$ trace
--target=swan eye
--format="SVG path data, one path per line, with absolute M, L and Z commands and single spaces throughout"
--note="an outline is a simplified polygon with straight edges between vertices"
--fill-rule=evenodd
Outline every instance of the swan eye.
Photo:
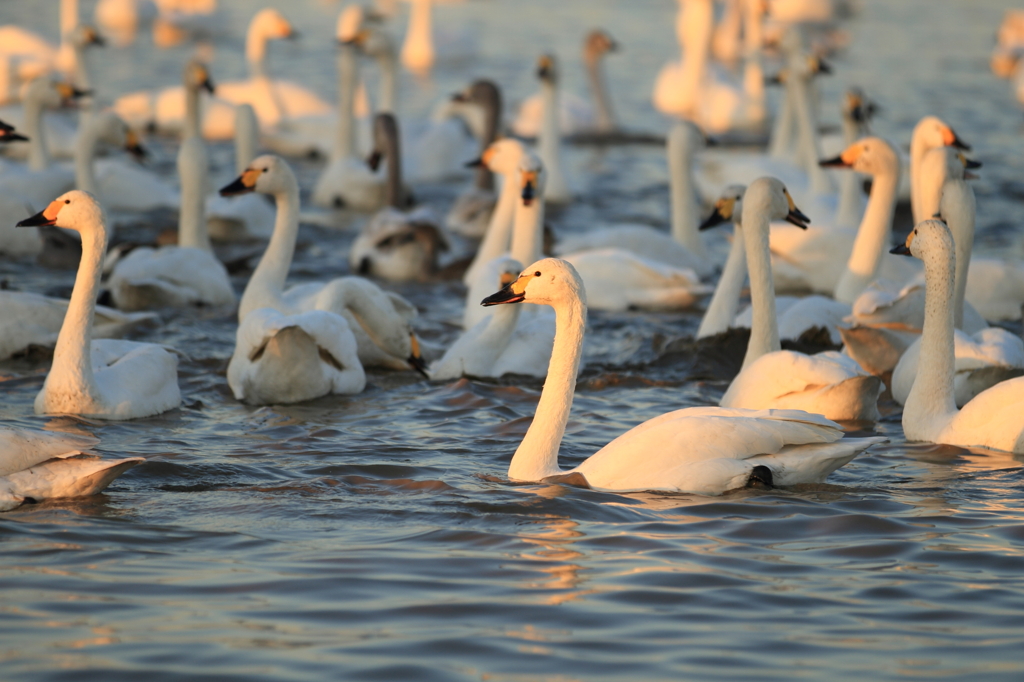
M 65 204 L 69 204 L 71 203 L 69 199 L 66 199 L 65 202 Z
M 541 272 L 540 271 L 536 271 L 534 274 L 535 277 L 539 277 L 541 276 Z
M 268 172 L 269 169 L 267 168 L 263 168 L 262 171 L 264 173 Z

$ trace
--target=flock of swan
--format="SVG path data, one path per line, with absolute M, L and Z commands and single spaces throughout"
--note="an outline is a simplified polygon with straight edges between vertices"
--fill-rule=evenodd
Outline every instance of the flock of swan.
M 79 22 L 77 0 L 62 0 L 60 46 L 16 26 L 0 26 L 4 107 L 0 109 L 0 206 L 8 218 L 39 210 L 5 229 L 0 256 L 45 260 L 56 244 L 72 253 L 78 268 L 70 300 L 0 289 L 0 359 L 37 345 L 53 347 L 53 362 L 34 404 L 36 414 L 130 421 L 179 407 L 178 351 L 167 345 L 120 338 L 141 327 L 158 336 L 159 310 L 207 307 L 238 319 L 226 380 L 236 400 L 252 405 L 290 403 L 365 390 L 367 367 L 419 372 L 435 381 L 515 375 L 545 377 L 536 415 L 510 463 L 510 480 L 563 483 L 608 491 L 659 491 L 718 494 L 738 488 L 818 482 L 885 437 L 847 438 L 843 424 L 869 429 L 884 393 L 901 405 L 906 439 L 1024 453 L 1024 341 L 994 323 L 1020 319 L 1024 297 L 1024 262 L 972 256 L 976 209 L 968 145 L 940 118 L 925 115 L 913 131 L 908 164 L 898 146 L 869 132 L 875 104 L 856 88 L 844 95 L 842 140 L 821 139 L 818 87 L 838 2 L 727 0 L 717 23 L 713 0 L 680 0 L 677 25 L 682 57 L 665 65 L 654 81 L 652 105 L 674 119 L 665 140 L 671 208 L 668 230 L 640 224 L 603 225 L 545 244 L 545 208 L 574 202 L 581 184 L 561 161 L 567 138 L 628 145 L 637 140 L 618 123 L 602 65 L 619 47 L 603 30 L 587 33 L 582 47 L 592 99 L 562 92 L 556 57 L 542 54 L 534 66 L 539 90 L 507 125 L 499 84 L 480 78 L 438 105 L 427 122 L 401 119 L 395 70 L 428 71 L 457 41 L 434 43 L 431 0 L 412 0 L 407 39 L 399 51 L 378 12 L 350 3 L 337 18 L 338 101 L 271 74 L 267 44 L 297 33 L 281 11 L 264 8 L 253 17 L 244 44 L 249 80 L 216 84 L 200 59 L 184 64 L 181 85 L 119 95 L 104 109 L 89 77 L 89 53 L 105 41 L 126 42 L 149 21 L 157 43 L 215 37 L 228 30 L 215 2 L 101 0 L 96 9 L 102 32 Z M 588 310 L 702 310 L 696 344 L 718 344 L 728 335 L 745 334 L 747 353 L 718 405 L 678 409 L 634 426 L 568 472 L 557 463 L 582 363 Z M 31 500 L 94 494 L 142 458 L 104 459 L 91 452 L 95 438 L 4 426 L 0 431 L 0 511 Z M 302 221 L 331 225 L 338 214 L 367 216 L 348 253 L 351 274 L 322 282 L 287 283 Z M 445 277 L 460 279 L 467 291 L 460 337 L 446 349 L 427 348 L 415 334 L 416 307 L 386 285 L 414 280 L 427 287 Z M 122 149 L 139 156 L 138 131 L 178 136 L 178 190 L 134 160 L 100 152 Z M 162 208 L 178 213 L 177 233 L 161 243 L 130 245 L 116 239 L 117 217 Z M 445 213 L 414 203 L 408 184 L 447 177 L 469 161 L 475 180 Z M 213 245 L 266 242 L 240 297 Z M 210 185 L 209 142 L 234 140 L 237 178 L 215 192 Z M 327 159 L 304 208 L 299 180 L 286 156 L 315 152 Z M 893 215 L 903 199 L 910 199 L 915 226 L 893 249 Z M 709 147 L 706 132 L 749 141 L 770 132 L 766 149 Z M 373 107 L 362 72 L 372 62 L 380 72 L 381 93 Z M 78 101 L 78 127 L 47 113 Z M 774 114 L 765 97 L 766 81 L 783 89 Z M 783 343 L 827 346 L 818 353 L 783 349 Z M 115 307 L 97 305 L 104 290 Z M 872 179 L 866 195 L 857 174 Z M 740 307 L 749 281 L 749 307 Z

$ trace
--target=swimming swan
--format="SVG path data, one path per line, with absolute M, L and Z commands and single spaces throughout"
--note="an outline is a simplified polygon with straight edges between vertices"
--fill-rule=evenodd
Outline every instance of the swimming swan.
M 482 302 L 485 306 L 526 302 L 552 306 L 556 316 L 556 331 L 547 377 L 532 423 L 512 459 L 507 475 L 511 480 L 530 482 L 564 482 L 600 490 L 621 492 L 654 490 L 715 495 L 756 482 L 783 486 L 821 480 L 881 438 L 844 439 L 838 425 L 820 416 L 794 410 L 753 410 L 700 407 L 677 410 L 652 419 L 624 433 L 572 470 L 564 471 L 558 467 L 558 453 L 571 410 L 586 323 L 587 303 L 583 282 L 570 263 L 557 259 L 544 259 L 529 265 L 516 280 Z
M 894 248 L 893 252 L 917 257 L 925 263 L 926 306 L 918 372 L 904 407 L 902 423 L 905 435 L 909 441 L 926 441 L 966 447 L 984 447 L 1024 455 L 1024 376 L 1004 381 L 980 393 L 958 410 L 955 404 L 954 389 L 954 295 L 955 245 L 949 229 L 943 222 L 927 219 L 916 226 L 905 243 Z
M 88 436 L 0 426 L 0 511 L 9 511 L 28 501 L 87 496 L 99 493 L 121 474 L 145 460 L 139 457 L 114 460 L 103 459 L 86 450 L 98 443 L 98 439 Z
M 106 218 L 99 203 L 91 194 L 74 189 L 60 196 L 39 213 L 18 223 L 19 227 L 50 225 L 71 229 L 81 233 L 82 258 L 66 316 L 56 343 L 52 367 L 35 402 L 36 414 L 72 414 L 101 419 L 122 420 L 151 416 L 176 408 L 181 402 L 177 379 L 177 360 L 174 354 L 155 344 L 110 339 L 92 340 L 92 329 L 102 264 L 107 244 Z

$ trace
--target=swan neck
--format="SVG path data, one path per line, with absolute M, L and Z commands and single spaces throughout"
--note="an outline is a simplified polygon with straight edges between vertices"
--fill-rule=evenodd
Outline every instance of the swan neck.
M 291 264 L 298 232 L 299 204 L 299 190 L 297 181 L 293 174 L 289 174 L 284 188 L 274 193 L 277 211 L 274 229 L 267 248 L 244 291 L 239 308 L 239 319 L 240 323 L 253 310 L 263 307 L 271 307 L 280 311 L 285 308 L 281 297 Z
M 498 196 L 498 200 L 490 219 L 487 229 L 475 256 L 463 279 L 467 285 L 475 281 L 477 274 L 484 265 L 504 253 L 510 251 L 510 238 L 515 218 L 517 200 L 519 193 L 514 179 L 504 174 L 501 179 L 501 188 Z
M 541 255 L 544 211 L 544 200 L 540 197 L 535 197 L 528 206 L 521 200 L 515 203 L 515 209 L 514 223 L 510 251 L 511 257 L 522 264 L 530 264 L 540 259 Z
M 185 89 L 185 118 L 183 134 L 183 140 L 192 137 L 198 137 L 200 134 L 200 129 L 199 100 L 200 96 L 198 88 L 187 85 Z
M 65 317 L 58 336 L 54 352 L 53 361 L 47 380 L 61 381 L 64 386 L 95 400 L 98 393 L 92 369 L 90 348 L 96 300 L 99 291 L 103 258 L 106 252 L 107 240 L 105 218 L 101 213 L 101 223 L 81 232 L 82 246 L 82 256 Z
M 384 151 L 387 167 L 387 175 L 386 196 L 387 204 L 397 209 L 401 209 L 405 206 L 402 185 L 402 176 L 400 146 L 399 138 L 396 130 L 389 130 L 386 139 L 386 147 Z
M 792 89 L 793 109 L 796 114 L 799 139 L 798 148 L 802 156 L 800 160 L 810 179 L 810 189 L 817 194 L 826 194 L 832 191 L 831 181 L 825 170 L 819 166 L 818 161 L 822 156 L 817 130 L 817 121 L 814 110 L 813 87 L 811 76 L 793 77 L 794 85 Z
M 342 45 L 339 49 L 337 64 L 339 81 L 338 90 L 338 108 L 337 127 L 335 134 L 333 154 L 334 160 L 338 160 L 354 156 L 354 107 L 358 66 L 356 53 L 354 45 Z
M 266 61 L 269 39 L 260 22 L 253 21 L 248 28 L 245 46 L 245 52 L 248 65 L 250 78 L 259 78 L 267 75 L 266 66 Z
M 696 335 L 698 339 L 724 332 L 732 326 L 736 316 L 741 292 L 747 274 L 746 251 L 740 222 L 735 222 L 734 227 L 734 235 L 728 256 L 720 278 Z
M 699 233 L 699 208 L 693 175 L 693 149 L 685 143 L 680 144 L 673 140 L 678 136 L 670 136 L 667 150 L 670 175 L 672 234 L 674 239 L 699 257 L 706 257 L 706 249 Z
M 208 182 L 208 167 L 205 146 L 200 137 L 190 137 L 181 144 L 177 158 L 177 168 L 181 185 L 178 239 L 178 245 L 182 247 L 190 247 L 212 252 L 205 212 L 205 200 Z
M 559 173 L 558 147 L 560 142 L 558 89 L 556 83 L 544 78 L 541 82 L 542 109 L 543 111 L 542 124 L 538 140 L 539 154 L 547 172 L 549 185 L 552 178 Z
M 484 105 L 484 128 L 480 147 L 481 155 L 497 139 L 500 132 L 501 108 L 500 102 L 488 98 Z M 494 172 L 482 165 L 476 169 L 475 184 L 478 189 L 488 191 L 493 191 L 495 185 Z
M 852 304 L 877 275 L 884 254 L 888 249 L 891 239 L 892 223 L 896 205 L 899 176 L 899 163 L 897 157 L 895 167 L 874 175 L 867 206 L 845 269 L 836 286 L 834 297 L 837 301 Z
M 765 354 L 781 350 L 776 312 L 775 294 L 770 261 L 769 238 L 769 220 L 767 215 L 759 212 L 752 206 L 744 206 L 742 220 L 744 227 L 742 231 L 745 241 L 750 288 L 752 315 L 751 333 L 743 364 L 744 369 Z
M 75 141 L 74 163 L 76 188 L 90 193 L 102 199 L 99 195 L 93 167 L 96 147 L 98 142 L 99 132 L 93 123 L 95 118 L 90 124 L 80 128 L 80 132 Z
M 581 356 L 586 319 L 586 304 L 575 296 L 555 307 L 556 328 L 551 358 L 547 375 L 535 415 L 526 435 L 513 456 L 508 473 L 510 480 L 538 481 L 546 477 L 559 474 L 558 453 L 568 420 L 572 404 Z
M 397 74 L 396 57 L 393 49 L 390 45 L 378 55 L 378 62 L 380 70 L 380 86 L 381 90 L 379 112 L 397 113 Z
M 595 128 L 598 132 L 607 133 L 614 131 L 616 127 L 614 114 L 607 88 L 603 65 L 603 60 L 596 56 L 586 59 L 586 65 L 589 85 L 594 102 L 596 115 Z
M 29 147 L 28 166 L 31 171 L 43 171 L 49 166 L 50 160 L 44 137 L 44 128 L 42 121 L 43 104 L 41 100 L 35 97 L 29 97 L 25 104 L 25 114 L 26 134 L 29 138 Z
M 410 15 L 405 42 L 403 46 L 403 51 L 417 51 L 432 54 L 433 50 L 432 29 L 432 0 L 413 0 L 410 4 Z
M 937 418 L 947 418 L 957 414 L 953 384 L 955 367 L 953 313 L 954 265 L 955 255 L 947 251 L 943 253 L 929 253 L 924 261 L 925 283 L 925 312 L 917 374 L 904 408 L 903 421 L 918 424 L 927 423 Z
M 249 105 L 239 105 L 236 115 L 235 134 L 235 151 L 236 173 L 240 175 L 244 172 L 250 163 L 255 157 L 259 146 L 257 132 L 257 125 L 254 112 Z

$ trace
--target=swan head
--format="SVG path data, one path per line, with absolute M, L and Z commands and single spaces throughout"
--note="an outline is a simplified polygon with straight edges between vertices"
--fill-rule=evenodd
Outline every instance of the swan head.
M 890 253 L 900 255 L 913 256 L 921 260 L 926 261 L 934 257 L 945 257 L 948 262 L 951 279 L 953 267 L 955 248 L 954 241 L 950 230 L 946 223 L 940 220 L 931 219 L 922 221 L 908 234 L 905 242 L 891 249 Z
M 336 25 L 335 37 L 340 44 L 360 44 L 365 36 L 363 36 L 364 30 L 363 24 L 365 15 L 364 9 L 361 5 L 354 3 L 346 6 L 339 15 Z
M 867 125 L 878 111 L 880 107 L 875 102 L 867 98 L 863 92 L 859 87 L 851 87 L 845 94 L 843 101 L 842 112 L 843 116 L 859 125 Z
M 70 229 L 83 233 L 97 230 L 104 231 L 106 223 L 105 214 L 98 200 L 91 193 L 81 190 L 71 190 L 54 200 L 43 210 L 36 214 L 17 223 L 16 227 L 28 227 L 53 226 Z
M 190 60 L 185 66 L 183 72 L 183 83 L 186 89 L 191 90 L 205 89 L 208 93 L 213 94 L 216 89 L 211 79 L 209 71 L 206 65 L 197 60 Z
M 480 157 L 465 164 L 469 167 L 483 166 L 496 173 L 505 174 L 513 173 L 518 168 L 525 151 L 523 144 L 519 141 L 511 138 L 504 138 L 494 142 L 486 148 Z
M 291 24 L 278 10 L 271 8 L 263 8 L 252 18 L 250 25 L 249 32 L 257 32 L 263 37 L 270 40 L 281 39 L 293 39 L 298 37 L 298 33 Z
M 577 300 L 586 305 L 586 295 L 582 280 L 573 265 L 564 260 L 556 258 L 545 258 L 534 263 L 523 270 L 515 280 L 510 282 L 499 291 L 485 298 L 480 304 L 486 307 L 497 305 L 524 302 L 556 306 Z
M 472 83 L 462 91 L 454 94 L 444 106 L 438 108 L 433 116 L 436 121 L 447 117 L 458 116 L 464 121 L 475 137 L 483 140 L 488 133 L 488 121 L 496 121 L 495 132 L 500 133 L 500 118 L 502 107 L 501 89 L 492 81 L 487 79 L 479 79 Z
M 588 33 L 584 41 L 584 57 L 589 62 L 593 62 L 598 60 L 608 53 L 618 51 L 620 48 L 619 44 L 606 32 L 600 29 L 596 29 Z
M 94 26 L 84 24 L 80 24 L 70 33 L 69 37 L 71 44 L 79 48 L 83 48 L 89 46 L 103 46 L 107 43 Z
M 54 81 L 44 76 L 39 76 L 29 83 L 24 92 L 23 100 L 39 102 L 45 108 L 54 109 L 73 105 L 74 101 L 82 97 L 88 96 L 91 92 L 77 89 L 69 83 L 61 81 Z
M 29 138 L 16 132 L 14 127 L 0 120 L 0 142 L 28 141 Z
M 676 122 L 669 132 L 667 143 L 672 155 L 681 154 L 685 156 L 690 155 L 706 147 L 708 143 L 708 139 L 698 126 L 690 121 L 684 119 Z
M 520 159 L 517 170 L 520 196 L 524 206 L 529 206 L 537 198 L 543 196 L 544 180 L 543 165 L 539 158 L 531 152 L 525 151 Z
M 914 140 L 919 140 L 927 148 L 932 148 L 944 146 L 951 146 L 966 151 L 970 151 L 971 147 L 960 139 L 952 128 L 938 117 L 932 116 L 926 116 L 916 125 L 913 134 Z
M 220 196 L 231 196 L 254 192 L 273 195 L 297 187 L 297 181 L 293 172 L 287 162 L 278 156 L 271 154 L 267 154 L 256 158 L 247 167 L 238 178 L 220 190 Z
M 844 150 L 839 156 L 819 161 L 819 166 L 826 167 L 847 168 L 864 174 L 875 175 L 882 173 L 899 174 L 899 157 L 893 145 L 884 139 L 876 137 L 867 137 L 856 141 Z
M 768 177 L 762 177 L 752 182 L 748 187 L 743 196 L 743 212 L 753 211 L 760 217 L 766 215 L 771 221 L 784 220 L 806 230 L 810 219 L 798 209 L 784 184 L 776 178 Z M 748 220 L 744 214 L 743 224 L 757 224 L 757 219 Z
M 556 59 L 553 54 L 544 54 L 538 59 L 536 75 L 542 81 L 554 84 L 558 82 L 558 72 Z
M 699 230 L 703 231 L 712 228 L 729 221 L 737 221 L 742 212 L 742 197 L 747 187 L 741 185 L 730 185 L 724 190 L 715 204 L 714 209 L 710 216 L 701 223 Z
M 109 110 L 96 114 L 91 123 L 98 139 L 109 145 L 123 148 L 130 153 L 137 159 L 143 159 L 147 153 L 139 142 L 139 137 L 118 114 Z

